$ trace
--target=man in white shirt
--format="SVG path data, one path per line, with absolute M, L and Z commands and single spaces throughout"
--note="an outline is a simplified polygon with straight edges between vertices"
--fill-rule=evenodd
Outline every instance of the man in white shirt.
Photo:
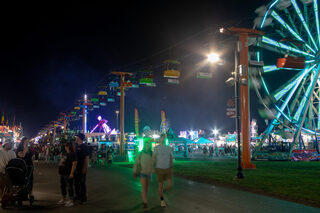
M 8 163 L 11 159 L 16 158 L 16 156 L 15 152 L 11 150 L 13 145 L 12 141 L 10 140 L 6 140 L 3 144 L 3 145 L 0 149 L 0 195 L 2 195 L 3 190 L 6 184 L 7 186 L 8 182 L 8 178 L 5 173 L 5 169 Z
M 154 148 L 153 157 L 153 162 L 155 165 L 158 182 L 159 183 L 158 190 L 161 202 L 161 207 L 166 207 L 166 202 L 164 201 L 163 194 L 163 186 L 165 180 L 167 182 L 167 186 L 165 190 L 166 191 L 167 191 L 171 188 L 172 184 L 172 176 L 173 158 L 172 149 L 171 147 L 166 145 L 165 142 L 166 138 L 166 134 L 161 134 L 159 141 L 160 144 L 158 145 Z

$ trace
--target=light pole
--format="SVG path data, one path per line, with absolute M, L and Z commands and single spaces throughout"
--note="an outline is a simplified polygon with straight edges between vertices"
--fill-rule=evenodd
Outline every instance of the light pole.
M 238 93 L 239 87 L 239 75 L 238 62 L 237 51 L 235 51 L 235 68 L 234 73 L 235 85 L 235 99 L 236 117 L 236 129 L 237 135 L 238 153 L 238 171 L 236 177 L 236 179 L 244 179 L 244 176 L 242 172 L 241 157 L 241 145 L 240 126 L 240 119 L 239 100 L 239 91 Z
M 119 129 L 118 126 L 118 122 L 119 110 L 117 110 L 115 111 L 116 115 L 116 129 L 118 130 Z
M 236 65 L 235 76 L 233 80 L 229 79 L 227 81 L 229 84 L 233 81 L 236 85 L 237 93 L 240 86 L 240 96 L 237 95 L 237 107 L 238 109 L 240 104 L 241 115 L 239 115 L 239 110 L 236 115 L 241 117 L 241 133 L 243 153 L 242 158 L 242 165 L 244 169 L 255 169 L 256 167 L 251 161 L 251 152 L 250 147 L 251 143 L 250 132 L 250 119 L 249 100 L 248 73 L 249 61 L 248 56 L 249 52 L 248 47 L 248 38 L 254 37 L 258 37 L 263 36 L 264 32 L 252 29 L 242 28 L 237 28 L 233 27 L 228 29 L 221 28 L 220 32 L 238 37 L 237 48 L 236 56 L 239 52 L 239 66 L 238 63 L 238 59 L 237 57 Z M 240 121 L 236 124 L 239 128 Z M 238 133 L 238 142 L 239 140 L 239 131 Z
M 83 114 L 83 122 L 82 120 L 83 126 L 83 134 L 86 134 L 87 130 L 87 105 L 86 107 L 87 100 L 87 96 L 85 93 L 84 97 L 84 101 Z
M 218 133 L 219 135 L 219 130 L 218 129 L 214 129 L 213 131 L 212 129 L 212 133 L 214 136 L 215 141 L 216 140 Z

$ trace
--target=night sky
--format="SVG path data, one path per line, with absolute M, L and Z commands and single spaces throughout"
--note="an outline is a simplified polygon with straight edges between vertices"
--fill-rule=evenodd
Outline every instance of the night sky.
M 233 96 L 233 88 L 228 87 L 224 82 L 228 77 L 233 68 L 233 43 L 232 39 L 216 34 L 221 26 L 235 26 L 252 27 L 255 15 L 254 10 L 265 2 L 253 0 L 205 1 L 150 1 L 143 1 L 91 1 L 85 4 L 77 1 L 37 1 L 1 3 L 1 41 L 0 58 L 1 80 L 0 111 L 5 113 L 11 124 L 15 114 L 17 123 L 21 122 L 26 136 L 33 136 L 43 127 L 51 121 L 56 119 L 60 112 L 73 109 L 78 98 L 85 93 L 95 94 L 100 86 L 107 82 L 108 73 L 114 70 L 136 72 L 144 68 L 151 68 L 155 72 L 157 87 L 151 88 L 130 89 L 126 95 L 126 131 L 134 131 L 134 106 L 139 109 L 141 128 L 147 124 L 153 129 L 158 129 L 160 125 L 160 109 L 165 110 L 171 126 L 176 131 L 194 129 L 210 129 L 217 128 L 224 132 L 234 130 L 234 120 L 227 118 L 225 110 L 227 99 Z M 200 65 L 210 50 L 215 50 L 222 55 L 226 62 L 223 66 L 210 67 L 214 77 L 209 80 L 195 78 L 196 71 L 202 69 Z M 168 85 L 162 76 L 164 67 L 160 64 L 167 59 L 177 59 L 182 62 L 180 85 Z M 119 108 L 119 103 L 114 103 L 89 114 L 89 127 L 95 125 L 98 113 L 108 119 L 111 126 L 115 127 L 115 109 Z M 252 93 L 252 117 L 259 118 L 257 111 L 256 96 Z M 72 127 L 81 126 L 80 122 L 73 122 Z

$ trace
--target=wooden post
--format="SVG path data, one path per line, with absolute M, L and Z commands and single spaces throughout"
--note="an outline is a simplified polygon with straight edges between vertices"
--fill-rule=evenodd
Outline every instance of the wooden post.
M 124 124 L 125 118 L 125 110 L 124 112 L 125 104 L 125 88 L 128 87 L 132 86 L 132 83 L 127 83 L 125 80 L 125 76 L 133 75 L 131 74 L 133 73 L 124 72 L 112 72 L 112 74 L 116 75 L 120 75 L 120 90 L 121 94 L 120 99 L 120 155 L 124 155 L 125 134 L 125 128 Z

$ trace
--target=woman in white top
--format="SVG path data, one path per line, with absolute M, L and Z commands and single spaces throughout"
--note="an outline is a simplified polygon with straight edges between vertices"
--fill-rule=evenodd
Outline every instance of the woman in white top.
M 147 197 L 148 187 L 151 179 L 152 173 L 152 165 L 153 167 L 152 161 L 152 157 L 151 144 L 150 139 L 145 139 L 143 149 L 137 156 L 133 170 L 133 177 L 136 178 L 139 174 L 141 184 L 142 186 L 142 192 L 141 192 L 143 203 L 143 208 L 146 209 L 147 207 Z

